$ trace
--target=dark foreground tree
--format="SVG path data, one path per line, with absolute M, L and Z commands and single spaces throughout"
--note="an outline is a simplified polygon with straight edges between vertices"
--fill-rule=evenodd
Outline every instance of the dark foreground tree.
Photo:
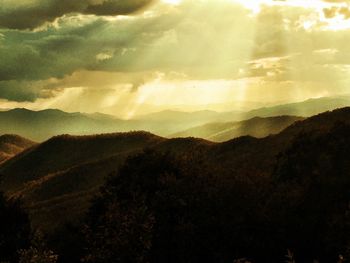
M 285 240 L 287 246 L 295 251 L 296 261 L 311 261 L 316 258 L 321 262 L 336 262 L 340 254 L 348 263 L 350 259 L 350 179 L 350 161 L 349 157 L 350 147 L 350 126 L 337 122 L 330 131 L 324 134 L 300 134 L 288 150 L 281 156 L 274 175 L 277 182 L 268 202 L 270 214 L 276 228 L 285 229 L 285 235 L 289 238 Z
M 150 206 L 151 196 L 155 195 L 160 186 L 158 182 L 160 174 L 170 176 L 176 172 L 177 168 L 168 161 L 165 156 L 155 156 L 153 152 L 148 152 L 147 154 L 138 156 L 128 160 L 117 176 L 112 177 L 106 184 L 102 191 L 101 197 L 96 200 L 89 213 L 88 225 L 85 231 L 89 243 L 88 254 L 83 260 L 87 262 L 147 262 L 152 243 L 155 219 L 154 212 Z
M 242 248 L 258 244 L 251 242 L 251 236 L 243 237 L 242 232 L 253 232 L 249 227 L 258 209 L 251 209 L 259 204 L 259 192 L 254 189 L 254 184 L 249 181 L 243 181 L 239 178 L 226 178 L 220 174 L 214 176 L 212 172 L 214 167 L 207 167 L 206 162 L 197 156 L 179 156 L 151 151 L 146 152 L 128 159 L 125 164 L 115 176 L 111 177 L 103 189 L 101 195 L 95 202 L 89 213 L 86 231 L 89 244 L 88 253 L 84 260 L 88 262 L 183 262 L 229 262 L 244 256 Z M 241 227 L 244 222 L 248 225 L 246 229 Z
M 5 196 L 0 192 L 0 262 L 17 262 L 18 258 L 18 253 L 17 253 L 19 249 L 25 248 L 29 245 L 30 235 L 30 222 L 27 214 L 21 207 L 20 201 L 16 200 L 7 200 Z
M 22 249 L 18 251 L 19 255 L 19 263 L 56 263 L 58 259 L 58 255 L 56 255 L 52 250 L 48 249 L 45 241 L 41 232 L 37 232 L 34 236 L 31 243 L 30 247 L 27 249 Z

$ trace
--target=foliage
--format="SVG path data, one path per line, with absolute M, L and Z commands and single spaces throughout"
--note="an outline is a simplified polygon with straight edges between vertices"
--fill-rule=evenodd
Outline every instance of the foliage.
M 110 172 L 119 167 L 118 171 L 110 176 L 93 202 L 82 227 L 78 225 L 78 220 L 74 221 L 74 226 L 60 225 L 50 237 L 48 245 L 60 254 L 59 262 L 79 262 L 81 258 L 86 262 L 156 263 L 233 262 L 295 262 L 299 263 L 316 262 L 347 262 L 350 258 L 350 163 L 348 156 L 350 149 L 350 125 L 336 121 L 344 114 L 340 112 L 338 117 L 334 113 L 317 116 L 292 126 L 280 134 L 262 139 L 244 137 L 221 144 L 216 144 L 191 138 L 167 140 L 150 138 L 152 150 L 139 151 L 147 144 L 143 143 L 148 137 L 141 134 L 128 141 L 123 137 L 118 144 L 108 138 L 95 140 L 90 137 L 76 143 L 76 138 L 56 138 L 37 148 L 46 150 L 35 154 L 29 163 L 37 165 L 36 158 L 44 158 L 42 154 L 61 147 L 61 155 L 67 152 L 67 148 L 76 150 L 77 164 L 106 151 L 110 154 L 116 154 L 115 150 L 123 149 L 123 158 L 109 158 L 107 162 L 100 162 L 96 165 L 81 165 L 82 169 L 69 169 L 69 173 L 57 174 L 46 182 L 36 181 L 43 191 L 33 188 L 28 191 L 49 199 L 49 202 L 36 202 L 50 207 L 57 204 L 76 201 L 77 196 L 90 187 L 97 187 L 106 173 L 106 163 Z M 54 262 L 58 259 L 47 247 L 33 244 L 30 248 L 24 244 L 13 246 L 21 248 L 21 261 L 30 262 L 36 255 L 45 262 Z M 94 190 L 84 195 L 85 206 L 73 205 L 63 206 L 70 220 L 78 208 L 83 213 Z M 45 156 L 48 162 L 41 163 L 36 171 L 51 169 L 50 164 L 55 163 L 60 170 L 66 159 L 61 164 L 51 156 Z M 7 227 L 16 222 L 17 218 L 2 224 Z M 44 211 L 39 204 L 33 211 Z M 63 195 L 56 199 L 55 190 Z M 124 163 L 124 157 L 133 153 Z M 79 189 L 78 195 L 70 195 Z M 41 219 L 43 225 L 49 221 Z M 98 147 L 98 153 L 92 151 Z
M 207 160 L 205 155 L 193 154 L 176 155 L 154 151 L 148 151 L 128 159 L 119 172 L 108 180 L 89 213 L 85 232 L 89 243 L 86 261 L 95 262 L 201 262 L 231 262 L 236 258 L 243 258 L 247 257 L 246 261 L 261 262 L 281 262 L 285 260 L 285 248 L 291 248 L 297 255 L 288 254 L 290 262 L 310 262 L 321 259 L 327 262 L 336 262 L 340 253 L 346 253 L 349 242 L 350 224 L 349 211 L 350 166 L 345 153 L 350 151 L 350 126 L 337 124 L 329 132 L 318 134 L 300 134 L 286 151 L 281 154 L 271 177 L 262 177 L 258 174 L 254 177 L 241 176 L 225 166 L 214 165 Z
M 0 261 L 15 262 L 17 259 L 17 250 L 24 248 L 29 245 L 30 233 L 30 222 L 27 214 L 22 208 L 20 200 L 11 199 L 9 200 L 0 192 Z
M 58 256 L 54 254 L 54 252 L 48 249 L 47 250 L 46 244 L 42 235 L 40 232 L 37 232 L 33 238 L 31 246 L 27 249 L 23 249 L 19 251 L 19 263 L 56 263 L 58 259 Z

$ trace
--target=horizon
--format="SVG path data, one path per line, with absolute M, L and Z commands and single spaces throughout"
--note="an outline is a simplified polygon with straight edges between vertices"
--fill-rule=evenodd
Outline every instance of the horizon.
M 151 111 L 147 111 L 138 115 L 135 115 L 130 118 L 127 116 L 122 116 L 114 115 L 109 113 L 97 112 L 85 111 L 87 112 L 79 111 L 66 111 L 62 109 L 58 108 L 44 108 L 40 109 L 28 107 L 1 108 L 0 107 L 0 112 L 4 112 L 14 110 L 25 110 L 33 112 L 39 112 L 51 110 L 58 111 L 66 113 L 71 114 L 77 113 L 90 115 L 99 114 L 110 116 L 116 118 L 123 120 L 130 120 L 137 119 L 141 117 L 148 116 L 156 114 L 168 112 L 181 113 L 195 113 L 204 112 L 227 113 L 233 112 L 238 113 L 246 113 L 262 109 L 271 108 L 282 106 L 302 104 L 307 102 L 328 99 L 343 99 L 350 98 L 350 94 L 342 94 L 338 96 L 324 97 L 314 97 L 299 101 L 293 101 L 286 103 L 279 102 L 266 104 L 261 104 L 257 103 L 257 106 L 253 107 L 236 110 L 229 110 L 231 109 L 224 110 L 216 109 L 209 107 L 200 107 L 196 109 L 189 109 L 184 108 L 180 105 L 169 108 L 160 109 L 160 110 L 155 109 Z M 334 110 L 342 107 L 333 107 L 335 108 L 330 108 L 330 110 Z M 349 108 L 350 106 L 350 99 L 349 101 Z M 322 111 L 318 112 L 322 114 Z

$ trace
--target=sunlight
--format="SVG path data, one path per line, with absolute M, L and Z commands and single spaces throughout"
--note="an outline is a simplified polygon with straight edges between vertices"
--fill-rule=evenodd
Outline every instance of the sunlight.
M 246 8 L 252 11 L 254 15 L 255 14 L 258 14 L 260 11 L 262 3 L 263 4 L 271 4 L 272 1 L 268 0 L 228 0 L 231 2 L 237 2 L 244 6 Z
M 161 2 L 172 5 L 177 5 L 181 3 L 183 1 L 181 0 L 161 0 Z
M 314 9 L 320 9 L 334 5 L 334 3 L 327 2 L 319 0 L 309 0 L 307 1 L 301 0 L 279 1 L 269 0 L 229 0 L 227 1 L 239 3 L 248 9 L 253 10 L 251 11 L 255 14 L 259 13 L 262 5 L 273 6 L 285 6 L 298 7 Z
M 345 19 L 341 16 L 337 16 L 337 17 L 330 19 L 325 19 L 325 22 L 328 24 L 323 28 L 327 30 L 338 31 L 346 30 L 350 29 L 350 21 L 349 19 Z

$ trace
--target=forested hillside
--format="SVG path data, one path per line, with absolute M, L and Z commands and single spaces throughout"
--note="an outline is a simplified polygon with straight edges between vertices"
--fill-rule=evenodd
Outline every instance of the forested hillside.
M 81 258 L 88 262 L 162 262 L 228 262 L 243 258 L 251 262 L 283 262 L 288 249 L 297 262 L 337 262 L 340 255 L 348 259 L 349 245 L 349 210 L 350 164 L 347 154 L 350 150 L 350 108 L 344 108 L 315 116 L 295 123 L 278 134 L 259 139 L 247 136 L 221 143 L 215 143 L 201 139 L 189 138 L 166 139 L 144 132 L 124 133 L 90 136 L 58 136 L 31 148 L 1 165 L 2 188 L 11 197 L 21 197 L 28 212 L 34 229 L 40 229 L 46 233 L 49 246 L 59 257 L 59 262 L 79 262 Z

